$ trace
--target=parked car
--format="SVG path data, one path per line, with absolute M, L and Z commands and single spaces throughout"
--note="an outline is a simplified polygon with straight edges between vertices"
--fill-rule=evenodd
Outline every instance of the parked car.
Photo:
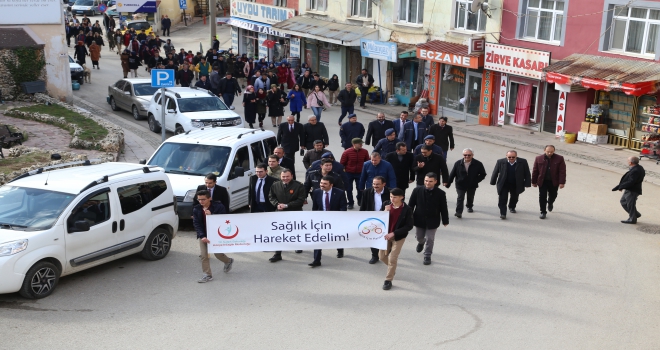
M 103 3 L 101 0 L 77 0 L 74 4 L 71 9 L 72 14 L 85 14 L 90 16 L 94 16 L 101 13 L 99 9 L 99 5 Z
M 107 102 L 110 104 L 113 111 L 117 111 L 121 109 L 131 112 L 135 120 L 139 120 L 147 116 L 151 98 L 159 89 L 151 86 L 151 79 L 129 78 L 127 79 L 122 79 L 113 84 L 108 87 L 108 93 Z
M 138 33 L 143 30 L 146 35 L 151 35 L 149 34 L 153 33 L 153 29 L 152 24 L 145 20 L 135 20 L 131 21 L 127 21 L 125 27 L 121 29 L 121 33 L 124 34 L 127 29 L 135 29 L 136 33 Z
M 83 85 L 84 81 L 83 71 L 84 71 L 83 67 L 75 60 L 70 56 L 68 56 L 69 58 L 69 62 L 72 82 L 76 81 L 81 85 Z
M 178 229 L 177 203 L 169 179 L 162 169 L 135 164 L 113 162 L 96 165 L 79 166 L 56 170 L 38 169 L 20 176 L 0 187 L 0 293 L 10 293 L 19 292 L 23 297 L 36 299 L 50 295 L 56 287 L 60 277 L 75 273 L 125 256 L 138 253 L 147 260 L 158 260 L 167 256 Z M 74 165 L 67 163 L 51 167 L 57 168 Z
M 208 127 L 242 127 L 243 123 L 242 118 L 236 113 L 228 109 L 222 100 L 208 90 L 192 87 L 177 87 L 166 89 L 165 129 L 176 134 L 180 134 L 197 128 Z M 161 131 L 161 110 L 161 94 L 159 90 L 152 98 L 149 105 L 148 115 L 149 129 L 153 132 L 157 133 Z
M 248 205 L 249 177 L 255 173 L 255 164 L 266 163 L 268 155 L 272 154 L 277 144 L 276 135 L 272 130 L 236 128 L 203 128 L 169 138 L 160 146 L 146 163 L 150 166 L 157 166 L 162 167 L 170 180 L 175 195 L 177 199 L 178 214 L 180 219 L 190 219 L 192 214 L 192 206 L 197 187 L 204 182 L 204 176 L 210 173 L 216 174 L 218 184 L 227 188 L 230 198 L 230 206 L 229 210 L 233 211 Z

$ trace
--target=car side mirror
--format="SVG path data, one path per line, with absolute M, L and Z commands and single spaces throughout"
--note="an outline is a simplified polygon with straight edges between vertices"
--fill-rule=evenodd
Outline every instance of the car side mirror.
M 81 221 L 76 221 L 74 224 L 74 228 L 73 232 L 85 232 L 90 230 L 90 226 L 89 222 L 84 220 L 79 220 Z
M 234 176 L 237 177 L 243 177 L 245 175 L 245 171 L 243 167 L 238 166 L 234 168 Z
M 146 165 L 146 159 L 142 159 L 137 163 L 144 165 Z
M 124 94 L 130 96 L 131 96 L 131 92 L 129 91 L 124 91 Z
M 169 113 L 176 114 L 176 110 L 174 109 L 168 109 L 167 112 Z

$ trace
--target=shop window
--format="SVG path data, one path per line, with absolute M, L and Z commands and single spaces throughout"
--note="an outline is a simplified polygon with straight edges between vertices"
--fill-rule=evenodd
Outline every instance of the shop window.
M 274 0 L 274 6 L 286 7 L 287 5 L 287 0 Z
M 511 82 L 507 94 L 507 114 L 513 117 L 513 121 L 515 124 L 524 125 L 536 122 L 536 103 L 538 95 L 538 87 L 515 82 Z M 525 115 L 516 115 L 517 109 L 526 112 Z
M 487 15 L 483 11 L 479 10 L 474 13 L 470 11 L 471 6 L 474 1 L 464 0 L 455 0 L 455 12 L 456 16 L 455 18 L 454 29 L 458 29 L 474 31 L 485 31 L 486 25 Z
M 399 7 L 399 22 L 404 23 L 418 24 L 422 24 L 423 22 L 424 0 L 400 0 Z
M 308 0 L 307 9 L 312 11 L 316 11 L 325 12 L 327 9 L 327 0 Z
M 370 18 L 372 17 L 372 7 L 371 0 L 352 0 L 352 10 L 351 15 L 355 17 Z
M 564 14 L 565 2 L 558 0 L 526 0 L 525 20 L 524 37 L 539 40 L 555 42 L 560 42 L 561 40 L 564 24 Z
M 651 55 L 655 56 L 660 22 L 660 10 L 621 6 L 614 6 L 611 26 L 609 50 L 635 54 Z
M 467 69 L 462 67 L 456 67 L 449 65 L 443 65 L 443 71 L 442 80 L 440 88 L 440 98 L 439 105 L 445 107 L 462 112 L 464 111 L 464 104 L 460 101 L 464 101 L 466 83 Z

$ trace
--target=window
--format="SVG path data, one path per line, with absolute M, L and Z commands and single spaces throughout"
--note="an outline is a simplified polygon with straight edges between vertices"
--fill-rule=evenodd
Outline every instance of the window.
M 251 148 L 255 167 L 259 164 L 262 163 L 266 163 L 266 159 L 263 146 L 260 140 L 251 144 Z
M 308 10 L 310 10 L 324 12 L 327 10 L 327 0 L 308 0 Z
M 245 146 L 238 149 L 233 160 L 231 168 L 231 173 L 229 174 L 229 178 L 236 178 L 235 171 L 235 167 L 242 167 L 244 171 L 250 170 L 249 156 L 249 152 L 247 146 Z
M 109 197 L 108 198 L 109 189 L 105 189 L 92 195 L 81 202 L 73 211 L 67 220 L 67 224 L 69 228 L 69 232 L 73 232 L 73 228 L 76 221 L 87 221 L 91 227 L 103 222 L 109 220 L 111 216 L 110 212 Z
M 623 6 L 617 6 L 614 8 L 610 44 L 610 50 L 615 51 L 622 51 L 628 53 L 655 55 L 657 42 L 658 30 L 660 27 L 660 10 L 647 9 L 641 8 L 630 8 Z
M 274 4 L 275 6 L 286 7 L 287 5 L 287 1 L 285 0 L 274 0 Z
M 485 31 L 487 18 L 486 14 L 482 10 L 478 10 L 474 13 L 470 11 L 473 1 L 467 0 L 455 0 L 456 15 L 454 29 L 460 29 L 474 31 Z
M 355 17 L 371 18 L 372 14 L 372 7 L 371 0 L 353 0 L 352 3 L 352 11 L 351 15 Z
M 264 139 L 264 144 L 266 148 L 266 155 L 272 155 L 274 151 L 278 144 L 276 138 L 277 137 L 272 137 L 265 140 Z
M 123 90 L 124 86 L 126 82 L 123 80 L 119 80 L 119 81 L 115 83 L 114 87 L 120 90 Z
M 424 0 L 400 0 L 399 15 L 399 22 L 408 23 L 418 24 L 422 24 L 423 22 Z
M 166 110 L 172 110 L 176 111 L 176 104 L 172 98 L 167 97 L 166 104 Z M 180 112 L 184 112 L 183 110 Z
M 561 39 L 564 17 L 564 1 L 555 0 L 528 0 L 528 4 L 526 14 L 526 24 L 524 36 L 530 38 L 534 39 L 559 42 Z
M 526 85 L 521 83 L 515 82 L 510 82 L 508 91 L 507 92 L 507 100 L 508 98 L 507 107 L 507 113 L 512 116 L 515 116 L 519 95 L 520 85 Z M 536 104 L 537 100 L 538 86 L 534 85 L 531 88 L 531 94 L 526 96 L 529 100 L 530 109 L 529 112 L 529 122 L 536 122 Z
M 122 211 L 122 214 L 128 214 L 137 211 L 145 206 L 163 193 L 164 193 L 167 188 L 166 181 L 160 180 L 120 187 L 117 189 L 117 193 Z

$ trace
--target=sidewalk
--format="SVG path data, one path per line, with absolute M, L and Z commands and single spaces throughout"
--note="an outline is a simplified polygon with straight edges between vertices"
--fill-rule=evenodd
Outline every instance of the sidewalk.
M 545 145 L 551 144 L 555 146 L 557 153 L 563 156 L 566 161 L 613 172 L 623 175 L 628 169 L 626 162 L 627 157 L 637 155 L 636 151 L 618 148 L 613 145 L 593 145 L 578 142 L 574 144 L 561 143 L 553 134 L 535 132 L 509 125 L 501 126 L 486 126 L 475 124 L 469 124 L 463 121 L 449 118 L 448 124 L 453 127 L 454 135 L 508 147 L 537 154 L 542 154 Z M 380 112 L 385 113 L 386 117 L 391 120 L 398 118 L 401 111 L 408 109 L 402 106 L 377 105 L 366 104 L 367 109 L 356 108 L 355 111 L 358 116 L 361 112 L 375 115 Z M 647 159 L 641 159 L 640 164 L 644 166 L 646 171 L 645 181 L 660 186 L 660 166 Z M 468 145 L 460 145 L 456 148 L 470 147 Z M 361 121 L 366 125 L 369 122 L 365 120 Z

